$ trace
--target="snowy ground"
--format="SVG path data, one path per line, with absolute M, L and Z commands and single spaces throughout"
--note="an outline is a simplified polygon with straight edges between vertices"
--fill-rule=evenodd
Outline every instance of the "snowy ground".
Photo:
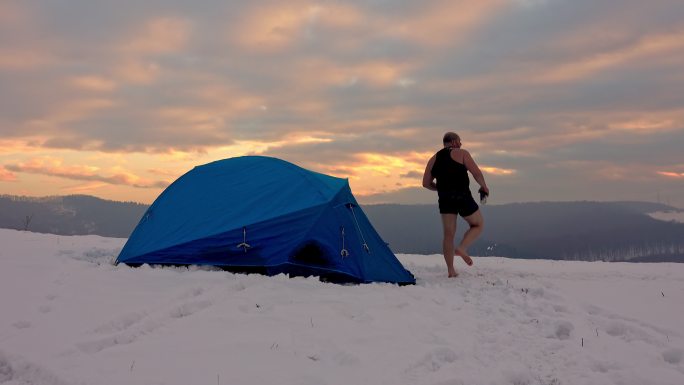
M 125 241 L 94 236 L 64 237 L 0 229 L 0 384 L 145 384 L 271 384 L 288 385 L 363 384 L 417 384 L 444 385 L 467 384 L 684 384 L 684 264 L 649 264 L 569 262 L 476 258 L 472 269 L 460 265 L 461 277 L 447 280 L 441 256 L 399 255 L 403 263 L 417 276 L 418 285 L 402 287 L 385 284 L 346 286 L 322 283 L 314 279 L 236 275 L 220 271 L 115 267 L 108 263 Z
M 662 211 L 656 212 L 648 214 L 653 218 L 665 221 L 672 221 L 682 223 L 684 223 L 684 211 Z

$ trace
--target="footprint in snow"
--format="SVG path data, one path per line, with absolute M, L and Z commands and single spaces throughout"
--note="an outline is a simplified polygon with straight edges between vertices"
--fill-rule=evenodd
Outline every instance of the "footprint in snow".
M 18 329 L 24 329 L 29 328 L 32 326 L 31 322 L 23 320 L 13 323 L 12 326 L 13 326 Z
M 189 290 L 182 294 L 181 294 L 179 298 L 183 300 L 192 298 L 197 297 L 201 295 L 205 292 L 205 289 L 201 287 L 196 287 Z
M 558 313 L 568 313 L 568 308 L 562 305 L 553 305 L 553 310 Z
M 681 363 L 683 358 L 684 358 L 684 350 L 680 349 L 669 349 L 662 353 L 662 356 L 665 361 L 671 364 L 675 365 Z
M 574 330 L 574 326 L 571 322 L 562 320 L 560 321 L 556 321 L 546 327 L 546 338 L 552 338 L 562 340 L 566 340 L 570 338 L 573 330 Z
M 122 333 L 114 336 L 101 339 L 98 340 L 79 343 L 76 345 L 79 350 L 84 353 L 89 354 L 93 354 L 117 345 L 124 345 L 129 344 L 133 342 L 138 338 L 138 334 L 131 332 L 126 333 Z
M 622 339 L 629 342 L 634 341 L 642 341 L 652 345 L 660 345 L 663 335 L 667 334 L 666 332 L 656 329 L 652 330 L 661 335 L 656 336 L 647 329 L 652 328 L 651 326 L 639 323 L 634 323 L 626 319 L 625 322 L 619 321 L 609 321 L 605 329 L 606 333 L 611 336 Z
M 42 305 L 38 307 L 38 310 L 42 313 L 48 313 L 52 311 L 52 307 L 48 305 Z
M 601 315 L 604 313 L 603 309 L 597 306 L 593 305 L 587 305 L 584 307 L 586 312 L 590 315 Z
M 140 321 L 148 315 L 144 312 L 134 312 L 132 313 L 125 314 L 109 322 L 94 329 L 93 332 L 101 334 L 107 334 L 115 332 L 120 332 L 127 329 Z
M 618 322 L 612 322 L 607 326 L 606 331 L 606 333 L 610 335 L 610 336 L 617 337 L 625 335 L 627 332 L 627 327 L 625 324 Z
M 436 372 L 443 366 L 454 363 L 458 360 L 458 354 L 452 349 L 445 347 L 439 347 L 426 354 L 423 358 L 414 365 L 411 369 L 421 369 L 430 372 Z
M 505 383 L 515 385 L 531 385 L 537 382 L 531 374 L 525 371 L 515 371 L 508 370 L 504 374 Z
M 623 368 L 618 364 L 613 362 L 601 361 L 596 361 L 591 364 L 591 368 L 594 372 L 605 373 L 606 373 L 611 370 L 619 370 Z
M 191 301 L 172 308 L 164 315 L 163 313 L 154 318 L 149 318 L 146 313 L 132 313 L 110 323 L 96 329 L 95 332 L 102 333 L 117 332 L 117 334 L 107 337 L 85 342 L 77 343 L 76 346 L 82 353 L 93 354 L 117 345 L 122 345 L 131 344 L 141 337 L 150 334 L 161 327 L 176 319 L 187 317 L 212 305 L 212 301 Z
M 22 358 L 6 354 L 0 350 L 0 384 L 38 384 L 61 385 L 65 385 L 66 383 L 49 371 L 42 367 L 33 363 L 29 362 Z
M 214 303 L 204 300 L 206 301 L 197 301 L 189 302 L 182 304 L 175 308 L 170 311 L 170 316 L 174 318 L 182 318 L 191 315 L 208 307 Z

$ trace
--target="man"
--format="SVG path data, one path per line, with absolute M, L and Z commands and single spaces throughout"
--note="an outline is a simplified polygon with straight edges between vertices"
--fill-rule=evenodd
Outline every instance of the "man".
M 479 191 L 489 196 L 489 191 L 482 173 L 469 152 L 461 148 L 461 139 L 456 133 L 448 132 L 443 137 L 444 148 L 431 157 L 426 167 L 423 177 L 423 187 L 438 192 L 439 206 L 443 228 L 443 252 L 448 271 L 448 277 L 455 277 L 459 275 L 454 266 L 454 255 L 459 255 L 469 267 L 473 262 L 467 251 L 468 246 L 480 235 L 483 229 L 483 218 L 481 212 L 470 191 L 468 171 L 472 174 L 475 180 L 481 187 Z M 457 215 L 461 215 L 470 227 L 466 232 L 458 247 L 453 247 L 457 224 Z

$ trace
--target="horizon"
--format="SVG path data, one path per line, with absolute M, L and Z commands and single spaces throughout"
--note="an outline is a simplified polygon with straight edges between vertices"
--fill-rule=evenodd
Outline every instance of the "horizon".
M 565 200 L 561 201 L 547 200 L 537 200 L 535 201 L 526 201 L 499 203 L 487 203 L 486 206 L 496 206 L 522 204 L 535 204 L 578 203 L 631 203 L 661 205 L 680 211 L 684 211 L 684 207 L 679 207 L 665 202 L 643 201 L 617 200 Z M 0 193 L 0 198 L 16 198 L 30 200 L 46 200 L 54 198 L 77 197 L 82 197 L 93 198 L 108 202 L 144 205 L 150 205 L 154 202 L 146 202 L 122 200 L 111 199 L 89 194 L 46 195 L 39 196 L 17 195 Z M 358 199 L 360 205 L 403 205 L 435 206 L 438 204 L 432 201 L 408 203 L 406 202 L 369 202 Z
M 684 209 L 684 80 L 684 2 L 665 0 L 648 3 L 636 0 L 612 1 L 526 0 L 485 0 L 408 2 L 364 1 L 338 2 L 302 1 L 211 2 L 207 1 L 124 1 L 94 5 L 84 0 L 67 2 L 5 0 L 0 6 L 0 82 L 0 194 L 27 196 L 88 195 L 115 201 L 150 204 L 169 184 L 196 165 L 235 156 L 258 155 L 277 157 L 311 170 L 347 179 L 360 203 L 428 204 L 436 202 L 435 194 L 420 187 L 427 160 L 440 148 L 443 132 L 456 131 L 481 168 L 492 191 L 489 204 L 590 201 L 631 201 L 660 203 Z

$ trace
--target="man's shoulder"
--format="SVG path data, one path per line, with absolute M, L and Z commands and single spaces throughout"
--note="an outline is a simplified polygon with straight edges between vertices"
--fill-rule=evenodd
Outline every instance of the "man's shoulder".
M 457 156 L 455 157 L 460 157 L 466 154 L 470 154 L 469 153 L 467 150 L 460 148 L 453 148 L 450 152 L 450 153 L 452 157 Z

